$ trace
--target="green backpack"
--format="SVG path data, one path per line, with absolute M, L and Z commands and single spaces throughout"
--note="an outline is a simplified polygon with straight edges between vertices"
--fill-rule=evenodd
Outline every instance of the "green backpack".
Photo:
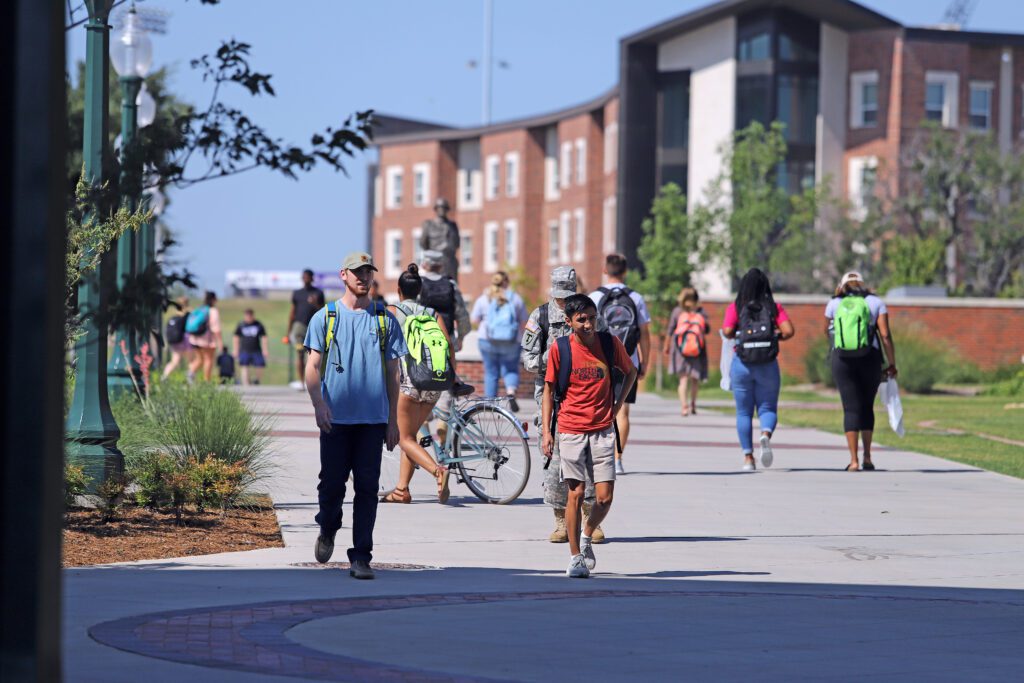
M 861 357 L 868 354 L 871 348 L 873 332 L 871 324 L 871 313 L 865 297 L 857 295 L 848 295 L 841 299 L 833 318 L 833 347 L 841 357 Z
M 450 348 L 448 340 L 430 309 L 415 314 L 398 304 L 397 308 L 406 315 L 403 325 L 403 332 L 408 349 L 408 354 L 404 360 L 406 375 L 408 379 L 415 388 L 422 391 L 445 391 L 451 388 L 454 383 L 455 374 L 450 362 Z

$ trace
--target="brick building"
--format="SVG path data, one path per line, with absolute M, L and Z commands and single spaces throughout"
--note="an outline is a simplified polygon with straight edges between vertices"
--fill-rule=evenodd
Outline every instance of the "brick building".
M 382 290 L 393 294 L 398 273 L 418 256 L 419 228 L 437 197 L 448 198 L 462 233 L 460 282 L 469 297 L 482 292 L 495 269 L 520 268 L 544 292 L 551 266 L 571 263 L 591 289 L 600 283 L 602 254 L 616 249 L 634 256 L 641 234 L 640 225 L 659 186 L 673 180 L 697 201 L 721 168 L 721 145 L 752 120 L 785 122 L 790 153 L 779 180 L 794 190 L 830 178 L 857 210 L 877 187 L 878 170 L 887 167 L 886 179 L 899 183 L 899 157 L 925 119 L 948 127 L 990 130 L 1007 151 L 1024 128 L 1024 35 L 908 27 L 849 0 L 724 0 L 621 39 L 619 84 L 595 100 L 549 114 L 477 128 L 452 128 L 385 116 L 378 131 L 379 165 L 371 173 L 369 243 L 381 266 Z M 728 294 L 729 283 L 722 273 L 705 272 L 699 285 L 708 296 Z

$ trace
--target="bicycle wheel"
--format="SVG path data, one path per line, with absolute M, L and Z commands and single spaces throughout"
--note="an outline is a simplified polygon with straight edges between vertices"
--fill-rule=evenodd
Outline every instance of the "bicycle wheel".
M 487 503 L 506 504 L 516 499 L 525 488 L 530 474 L 530 455 L 529 442 L 515 417 L 500 407 L 485 403 L 472 406 L 461 415 L 463 424 L 453 435 L 453 452 L 457 458 L 468 458 L 457 463 L 459 475 L 476 496 Z

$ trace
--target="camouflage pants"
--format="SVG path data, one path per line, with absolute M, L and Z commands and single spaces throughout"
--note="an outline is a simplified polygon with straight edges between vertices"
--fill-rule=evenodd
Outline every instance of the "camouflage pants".
M 549 466 L 544 472 L 544 503 L 555 509 L 565 509 L 567 502 L 568 488 L 565 482 L 560 477 L 560 461 L 556 439 L 554 453 Z M 585 502 L 592 504 L 595 498 L 595 491 L 593 482 L 587 480 L 585 491 Z M 538 408 L 538 414 L 540 416 L 543 393 L 543 386 L 536 386 L 535 391 L 535 398 Z M 538 429 L 538 435 L 542 431 Z

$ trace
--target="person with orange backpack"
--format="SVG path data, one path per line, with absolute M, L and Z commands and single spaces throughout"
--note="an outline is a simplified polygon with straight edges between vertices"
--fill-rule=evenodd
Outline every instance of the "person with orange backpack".
M 679 376 L 678 393 L 683 417 L 696 413 L 696 402 L 701 382 L 708 378 L 708 364 L 706 344 L 706 335 L 710 330 L 708 318 L 700 306 L 698 292 L 692 287 L 683 287 L 677 298 L 677 306 L 673 309 L 664 337 L 663 352 L 670 357 L 670 371 Z

